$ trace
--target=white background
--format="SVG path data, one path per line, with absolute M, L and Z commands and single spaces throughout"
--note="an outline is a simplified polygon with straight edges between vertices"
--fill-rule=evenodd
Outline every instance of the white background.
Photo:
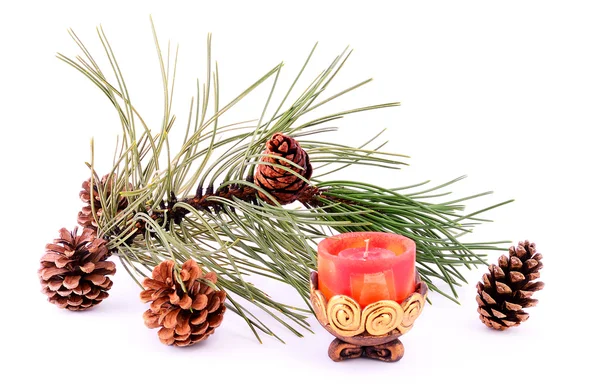
M 121 2 L 18 2 L 3 5 L 0 11 L 0 87 L 3 249 L 0 326 L 0 389 L 4 391 L 41 390 L 192 390 L 230 388 L 250 390 L 414 390 L 511 391 L 555 386 L 595 390 L 598 344 L 596 317 L 598 266 L 598 143 L 600 95 L 600 11 L 596 2 L 566 1 L 309 2 Z M 410 167 L 397 173 L 365 171 L 347 172 L 345 176 L 389 186 L 405 185 L 427 179 L 439 183 L 467 173 L 468 178 L 454 188 L 460 196 L 494 189 L 495 193 L 472 208 L 513 198 L 517 201 L 487 215 L 496 221 L 479 228 L 472 239 L 519 241 L 526 238 L 536 242 L 546 264 L 541 276 L 547 287 L 536 295 L 540 302 L 524 325 L 501 333 L 487 329 L 477 318 L 474 287 L 486 268 L 467 273 L 470 283 L 461 289 L 462 307 L 436 297 L 404 339 L 406 356 L 395 365 L 363 360 L 335 364 L 325 355 L 331 337 L 312 319 L 315 333 L 300 339 L 280 329 L 285 345 L 267 337 L 261 345 L 231 312 L 213 336 L 203 344 L 184 350 L 165 346 L 143 325 L 137 285 L 120 269 L 108 300 L 92 311 L 72 314 L 46 303 L 36 276 L 39 258 L 61 226 L 72 227 L 81 204 L 77 196 L 86 172 L 90 139 L 94 136 L 98 155 L 111 155 L 115 136 L 119 133 L 118 119 L 105 98 L 88 81 L 55 58 L 55 53 L 78 54 L 66 31 L 72 27 L 99 58 L 103 53 L 94 28 L 101 23 L 117 54 L 135 100 L 156 129 L 159 125 L 163 99 L 149 21 L 152 13 L 163 46 L 169 40 L 180 45 L 175 111 L 182 128 L 196 77 L 203 77 L 206 33 L 213 32 L 214 56 L 218 61 L 224 101 L 231 98 L 280 61 L 286 64 L 282 81 L 290 81 L 315 41 L 319 41 L 312 73 L 324 66 L 348 44 L 356 50 L 339 78 L 339 89 L 372 76 L 373 83 L 333 104 L 330 110 L 398 100 L 402 107 L 363 114 L 340 121 L 339 139 L 352 145 L 387 126 L 388 150 L 411 155 Z M 242 119 L 259 117 L 265 95 L 259 92 L 239 113 Z M 298 300 L 286 288 L 272 287 L 270 293 L 286 302 Z M 493 252 L 489 257 L 493 262 L 501 252 Z

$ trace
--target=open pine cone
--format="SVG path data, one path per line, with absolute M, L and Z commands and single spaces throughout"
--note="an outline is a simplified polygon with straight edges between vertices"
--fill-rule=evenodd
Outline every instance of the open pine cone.
M 203 279 L 216 284 L 217 276 L 213 271 L 204 275 L 194 260 L 188 260 L 182 265 L 179 275 L 188 292 L 186 292 L 176 278 L 175 263 L 169 259 L 156 266 L 152 273 L 152 278 L 145 278 L 143 282 L 144 291 L 139 295 L 143 302 L 151 302 L 150 307 L 143 315 L 146 326 L 150 328 L 160 328 L 158 335 L 161 342 L 168 345 L 185 346 L 192 345 L 208 338 L 221 323 L 226 309 L 224 303 L 226 296 L 225 291 L 216 291 L 210 286 L 198 279 Z
M 91 184 L 91 178 L 82 183 L 82 189 L 79 194 L 81 200 L 86 204 L 78 214 L 77 223 L 85 228 L 91 228 L 97 231 L 97 220 L 103 215 L 100 192 L 104 192 L 107 201 L 111 201 L 111 193 L 115 191 L 114 187 L 113 176 L 104 175 L 100 181 L 94 181 L 93 190 Z M 128 204 L 127 198 L 118 194 L 116 201 L 118 213 L 124 210 Z M 92 202 L 94 208 L 94 212 L 92 211 Z M 96 219 L 94 219 L 94 213 L 95 211 Z
M 519 325 L 530 317 L 523 309 L 537 305 L 538 300 L 530 298 L 534 292 L 540 290 L 545 286 L 543 282 L 532 282 L 539 278 L 542 267 L 542 255 L 536 251 L 535 244 L 528 241 L 519 242 L 517 247 L 512 246 L 509 250 L 509 257 L 502 255 L 498 260 L 498 265 L 489 265 L 489 273 L 483 274 L 483 282 L 478 282 L 477 287 L 478 294 L 476 298 L 481 321 L 489 327 L 499 330 L 504 330 L 510 327 Z
M 42 292 L 48 296 L 48 300 L 61 308 L 72 310 L 85 310 L 98 304 L 109 295 L 107 291 L 112 287 L 112 282 L 108 276 L 115 274 L 115 263 L 106 260 L 109 255 L 109 251 L 106 245 L 106 241 L 96 237 L 93 229 L 84 229 L 81 235 L 77 235 L 77 227 L 72 233 L 63 227 L 60 231 L 60 238 L 56 239 L 51 243 L 46 245 L 46 251 L 41 260 L 41 264 L 38 274 L 42 287 Z
M 290 170 L 300 175 L 309 180 L 312 174 L 312 167 L 307 153 L 301 147 L 296 140 L 283 134 L 277 133 L 266 143 L 266 150 L 262 153 L 284 158 L 294 163 L 302 168 L 302 169 L 292 165 L 288 162 L 272 157 L 263 157 L 260 161 L 268 164 L 259 164 L 256 169 L 254 179 L 255 184 L 267 191 L 282 205 L 292 203 L 299 197 L 301 193 L 309 184 L 288 170 Z M 259 196 L 264 200 L 270 202 L 269 198 L 263 193 L 259 192 Z M 272 164 L 280 165 L 288 169 L 272 166 Z

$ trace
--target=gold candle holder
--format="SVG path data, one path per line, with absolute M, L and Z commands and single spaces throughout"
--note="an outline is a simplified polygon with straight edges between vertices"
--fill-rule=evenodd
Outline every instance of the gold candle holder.
M 389 362 L 396 362 L 404 356 L 404 346 L 398 338 L 410 330 L 424 307 L 428 289 L 426 284 L 420 280 L 417 273 L 415 291 L 401 303 L 390 300 L 383 300 L 372 303 L 362 309 L 353 298 L 343 295 L 334 295 L 328 301 L 318 288 L 318 272 L 311 272 L 310 286 L 311 294 L 311 302 L 317 319 L 322 326 L 336 338 L 331 342 L 328 352 L 330 358 L 336 362 L 348 359 L 363 357 Z

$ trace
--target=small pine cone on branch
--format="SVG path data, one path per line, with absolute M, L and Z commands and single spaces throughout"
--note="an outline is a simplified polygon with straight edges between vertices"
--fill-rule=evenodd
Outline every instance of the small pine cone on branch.
M 79 194 L 81 200 L 86 204 L 78 214 L 77 223 L 85 228 L 91 228 L 97 231 L 97 220 L 99 220 L 103 213 L 100 193 L 103 192 L 107 201 L 111 199 L 112 192 L 115 192 L 114 176 L 104 175 L 100 181 L 95 180 L 92 188 L 92 180 L 90 178 L 82 183 L 82 189 Z M 128 204 L 127 198 L 118 194 L 116 202 L 117 202 L 117 214 L 124 210 Z M 94 211 L 96 216 L 94 219 Z
M 503 255 L 498 259 L 498 265 L 489 265 L 489 273 L 483 274 L 483 281 L 477 284 L 477 295 L 478 311 L 482 322 L 489 327 L 498 330 L 504 330 L 513 326 L 517 326 L 528 319 L 529 315 L 523 309 L 537 305 L 538 300 L 530 298 L 534 292 L 540 290 L 544 287 L 544 282 L 533 282 L 540 277 L 540 271 L 543 267 L 541 254 L 537 253 L 535 244 L 528 241 L 521 241 L 517 247 L 512 246 L 509 250 L 509 256 Z
M 254 179 L 255 184 L 265 190 L 278 201 L 282 205 L 291 203 L 298 199 L 302 191 L 310 185 L 292 172 L 294 172 L 309 180 L 312 174 L 312 167 L 307 153 L 299 144 L 296 140 L 283 134 L 277 133 L 266 143 L 266 148 L 263 154 L 267 154 L 275 157 L 262 157 L 260 161 L 264 164 L 259 164 L 256 169 Z M 268 196 L 259 191 L 259 196 L 265 201 L 270 202 Z M 286 161 L 280 159 L 276 157 L 282 157 L 290 161 L 299 166 L 295 166 Z M 279 165 L 287 168 L 277 167 L 272 165 Z
M 96 238 L 95 231 L 91 229 L 84 229 L 81 235 L 77 235 L 77 227 L 72 233 L 64 228 L 60 230 L 60 238 L 56 239 L 51 243 L 46 245 L 46 253 L 42 256 L 38 273 L 42 288 L 42 292 L 48 296 L 48 300 L 59 307 L 71 310 L 83 310 L 88 309 L 98 304 L 108 297 L 108 291 L 112 285 L 112 280 L 107 276 L 115 274 L 115 263 L 106 260 L 110 253 L 105 240 L 100 238 Z
M 208 338 L 221 323 L 226 308 L 224 302 L 226 298 L 225 290 L 216 291 L 209 284 L 202 282 L 200 278 L 215 284 L 218 276 L 213 272 L 203 274 L 195 261 L 191 260 L 186 261 L 181 267 L 179 275 L 186 289 L 177 280 L 174 261 L 168 260 L 159 264 L 153 269 L 152 278 L 145 278 L 143 282 L 144 291 L 139 295 L 143 302 L 151 302 L 150 307 L 143 315 L 145 324 L 149 328 L 160 328 L 158 335 L 161 342 L 168 345 L 185 346 L 192 345 Z

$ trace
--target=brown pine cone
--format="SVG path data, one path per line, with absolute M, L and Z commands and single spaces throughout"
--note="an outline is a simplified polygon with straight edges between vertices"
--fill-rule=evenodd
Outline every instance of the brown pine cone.
M 72 233 L 63 227 L 60 231 L 60 238 L 56 239 L 51 243 L 46 245 L 46 252 L 42 257 L 38 274 L 42 287 L 42 292 L 48 296 L 48 300 L 61 308 L 72 310 L 83 310 L 88 309 L 98 304 L 108 297 L 108 290 L 112 287 L 112 282 L 108 276 L 115 274 L 115 264 L 107 259 L 110 253 L 105 240 L 97 237 L 93 229 L 84 229 L 81 235 L 77 235 L 77 227 Z
M 77 223 L 85 228 L 91 228 L 97 231 L 97 220 L 103 215 L 100 193 L 104 193 L 106 201 L 109 202 L 112 200 L 111 193 L 115 191 L 114 176 L 104 175 L 100 181 L 94 180 L 93 190 L 91 186 L 91 178 L 82 183 L 82 189 L 79 194 L 81 200 L 86 204 L 78 214 Z M 117 204 L 117 214 L 127 208 L 128 202 L 126 197 L 119 195 L 116 200 Z M 91 204 L 93 203 L 96 219 L 94 217 Z
M 186 292 L 176 278 L 175 263 L 169 259 L 156 266 L 152 273 L 152 278 L 145 278 L 143 282 L 144 291 L 139 295 L 143 302 L 151 302 L 150 307 L 143 315 L 145 324 L 149 328 L 161 328 L 157 333 L 162 344 L 184 346 L 192 345 L 208 338 L 221 323 L 226 308 L 224 302 L 227 294 L 223 291 L 216 291 L 207 284 L 202 282 L 199 278 L 216 283 L 217 277 L 213 271 L 203 275 L 195 260 L 187 260 L 181 267 L 179 275 L 187 290 Z
M 277 133 L 266 143 L 266 150 L 262 153 L 282 157 L 300 166 L 302 169 L 292 165 L 288 162 L 272 157 L 263 157 L 260 161 L 266 163 L 257 165 L 254 180 L 255 184 L 265 190 L 278 201 L 282 205 L 294 202 L 308 185 L 308 183 L 292 173 L 281 168 L 270 165 L 273 164 L 280 165 L 287 168 L 309 180 L 312 174 L 312 167 L 307 153 L 301 147 L 296 140 L 283 134 Z M 270 202 L 269 198 L 263 193 L 259 191 L 259 195 L 264 201 Z
M 481 321 L 489 327 L 499 330 L 504 330 L 510 327 L 519 325 L 530 317 L 523 309 L 537 305 L 538 300 L 530 298 L 535 291 L 541 290 L 544 286 L 543 282 L 532 282 L 539 278 L 542 267 L 542 255 L 536 251 L 535 244 L 528 241 L 519 242 L 517 247 L 512 246 L 509 250 L 509 257 L 502 255 L 498 260 L 498 265 L 489 265 L 489 273 L 483 274 L 483 282 L 478 282 L 477 287 L 478 294 L 476 298 Z

